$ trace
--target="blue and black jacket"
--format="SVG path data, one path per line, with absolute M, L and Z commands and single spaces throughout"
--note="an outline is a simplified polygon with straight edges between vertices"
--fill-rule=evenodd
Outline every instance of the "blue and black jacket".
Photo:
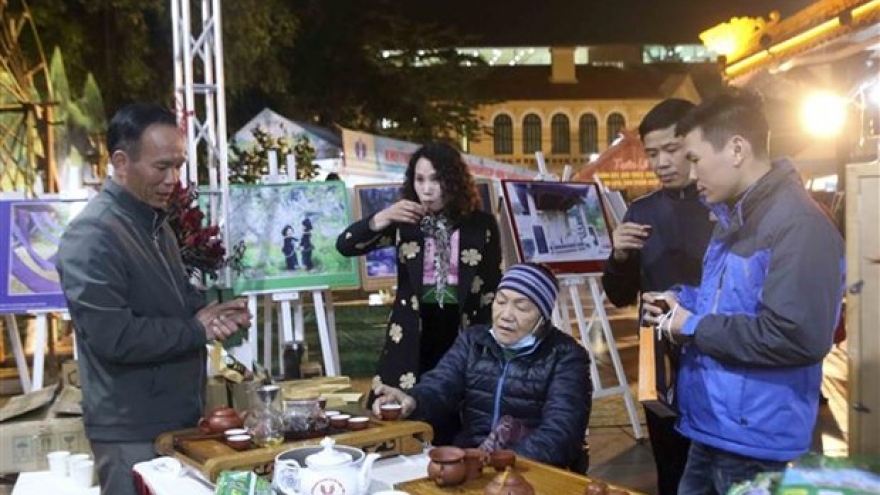
M 844 285 L 844 246 L 838 230 L 807 193 L 790 161 L 774 161 L 771 171 L 756 182 L 732 208 L 724 204 L 712 205 L 718 222 L 704 260 L 702 280 L 699 289 L 685 288 L 680 294 L 680 304 L 692 312 L 682 331 L 694 339 L 683 347 L 678 383 L 680 417 L 679 430 L 694 441 L 749 458 L 790 462 L 808 450 L 817 414 L 823 359 L 832 346 L 832 336 L 839 317 Z
M 583 444 L 591 406 L 592 385 L 590 378 L 588 353 L 571 336 L 549 325 L 536 345 L 509 358 L 495 341 L 486 325 L 478 325 L 463 331 L 434 369 L 425 374 L 416 386 L 407 392 L 417 400 L 417 408 L 412 417 L 430 421 L 460 410 L 463 428 L 455 438 L 456 445 L 463 447 L 476 447 L 488 436 L 502 416 L 509 415 L 524 422 L 530 433 L 524 440 L 510 447 L 518 454 L 538 461 L 562 467 L 576 467 L 583 461 Z

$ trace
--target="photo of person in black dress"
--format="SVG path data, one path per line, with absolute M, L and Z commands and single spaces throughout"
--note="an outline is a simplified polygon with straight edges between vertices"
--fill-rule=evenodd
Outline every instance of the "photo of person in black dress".
M 312 271 L 314 268 L 314 263 L 312 259 L 312 253 L 314 246 L 312 243 L 312 236 L 311 232 L 313 228 L 311 221 L 307 218 L 302 221 L 303 231 L 300 241 L 300 245 L 303 265 L 307 271 Z
M 299 267 L 294 243 L 299 239 L 294 237 L 294 228 L 290 225 L 285 225 L 282 230 L 282 234 L 284 238 L 283 242 L 282 251 L 285 257 L 286 267 L 287 270 L 297 270 Z

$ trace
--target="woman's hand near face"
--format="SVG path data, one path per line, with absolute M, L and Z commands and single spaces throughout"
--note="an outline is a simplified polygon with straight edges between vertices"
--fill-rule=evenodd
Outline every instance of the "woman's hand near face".
M 397 222 L 402 223 L 417 224 L 426 213 L 426 208 L 419 203 L 405 199 L 397 202 L 373 216 L 370 222 L 370 229 L 375 232 L 381 231 L 393 223 Z

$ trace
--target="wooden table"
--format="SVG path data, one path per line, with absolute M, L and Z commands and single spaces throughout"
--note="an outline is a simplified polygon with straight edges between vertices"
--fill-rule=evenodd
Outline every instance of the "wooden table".
M 535 488 L 535 495 L 583 495 L 590 478 L 538 462 L 521 457 L 516 457 L 516 470 Z M 399 484 L 395 487 L 412 495 L 484 495 L 485 486 L 498 474 L 492 468 L 486 467 L 481 478 L 469 481 L 457 486 L 449 487 L 439 487 L 427 477 Z M 639 492 L 628 490 L 630 494 L 639 494 Z M 609 488 L 627 489 L 610 485 Z
M 175 458 L 197 469 L 214 483 L 220 472 L 226 470 L 251 470 L 261 475 L 270 475 L 277 455 L 287 450 L 298 447 L 319 445 L 324 436 L 299 441 L 287 442 L 275 447 L 252 448 L 244 451 L 237 451 L 228 446 L 221 437 L 199 438 L 199 429 L 170 432 L 161 435 L 156 439 L 154 446 L 157 453 Z M 357 431 L 348 431 L 331 435 L 337 444 L 356 447 L 385 456 L 419 454 L 423 449 L 423 442 L 433 440 L 433 430 L 429 424 L 416 421 L 382 421 L 371 417 L 368 429 Z

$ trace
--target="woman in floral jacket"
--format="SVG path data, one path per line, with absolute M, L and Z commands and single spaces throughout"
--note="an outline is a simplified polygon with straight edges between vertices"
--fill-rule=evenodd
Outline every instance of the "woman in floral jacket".
M 474 324 L 490 322 L 492 301 L 501 275 L 501 253 L 498 226 L 494 216 L 479 209 L 479 198 L 473 178 L 458 151 L 444 143 L 429 143 L 418 150 L 409 161 L 401 194 L 403 199 L 380 211 L 349 226 L 337 239 L 337 250 L 345 256 L 357 256 L 394 244 L 397 249 L 397 291 L 388 325 L 385 345 L 379 360 L 373 388 L 386 384 L 405 390 L 410 389 L 423 373 L 431 370 L 456 339 L 460 330 Z

